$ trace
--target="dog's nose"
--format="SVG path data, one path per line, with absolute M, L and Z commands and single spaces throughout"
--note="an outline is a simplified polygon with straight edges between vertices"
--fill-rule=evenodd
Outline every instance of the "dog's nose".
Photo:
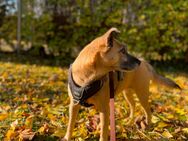
M 135 57 L 130 55 L 129 58 L 131 63 L 136 64 L 139 66 L 141 62 L 138 58 Z

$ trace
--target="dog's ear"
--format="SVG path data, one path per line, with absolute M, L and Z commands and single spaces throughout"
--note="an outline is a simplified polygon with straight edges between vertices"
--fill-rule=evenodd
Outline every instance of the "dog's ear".
M 104 34 L 106 45 L 106 46 L 110 48 L 113 47 L 113 39 L 117 37 L 119 35 L 120 31 L 116 28 L 112 28 L 110 29 Z

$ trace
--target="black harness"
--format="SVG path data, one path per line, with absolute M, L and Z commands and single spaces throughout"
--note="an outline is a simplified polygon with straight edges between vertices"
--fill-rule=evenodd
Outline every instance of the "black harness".
M 88 107 L 93 106 L 93 104 L 90 104 L 86 102 L 87 99 L 91 97 L 99 91 L 102 87 L 104 82 L 103 83 L 103 79 L 96 80 L 92 82 L 92 83 L 82 87 L 75 83 L 74 79 L 73 81 L 72 73 L 72 69 L 70 65 L 68 76 L 68 81 L 71 92 L 75 103 L 78 103 L 83 106 Z

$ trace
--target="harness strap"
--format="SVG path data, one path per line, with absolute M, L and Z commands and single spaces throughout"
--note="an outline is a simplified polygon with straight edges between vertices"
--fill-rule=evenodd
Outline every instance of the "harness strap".
M 78 103 L 83 106 L 88 107 L 93 106 L 92 104 L 88 104 L 86 101 L 87 99 L 91 97 L 95 94 L 102 88 L 103 84 L 103 80 L 101 79 L 94 81 L 91 83 L 87 85 L 82 87 L 75 83 L 74 79 L 73 81 L 72 72 L 72 68 L 70 65 L 68 77 L 68 81 L 72 95 L 75 102 L 76 103 Z
M 124 78 L 124 72 L 120 71 L 116 71 L 117 75 L 117 79 L 118 81 L 122 81 Z

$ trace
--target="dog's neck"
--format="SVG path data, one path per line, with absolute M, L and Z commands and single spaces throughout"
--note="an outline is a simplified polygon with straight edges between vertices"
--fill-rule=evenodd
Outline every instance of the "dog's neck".
M 91 83 L 92 82 L 96 80 L 98 80 L 104 78 L 104 77 L 108 72 L 99 67 L 89 66 L 85 66 L 77 64 L 73 64 L 72 67 L 72 74 L 73 78 L 77 85 L 78 84 L 80 86 L 84 86 Z
M 104 76 L 108 73 L 109 69 L 105 69 L 105 67 L 100 67 L 104 65 L 99 63 L 101 63 L 100 56 L 100 45 L 98 42 L 100 41 L 94 41 L 96 42 L 92 42 L 89 44 L 81 51 L 76 59 L 72 65 L 72 75 L 74 80 L 78 85 L 83 86 L 84 86 L 92 82 L 93 81 L 101 79 Z

